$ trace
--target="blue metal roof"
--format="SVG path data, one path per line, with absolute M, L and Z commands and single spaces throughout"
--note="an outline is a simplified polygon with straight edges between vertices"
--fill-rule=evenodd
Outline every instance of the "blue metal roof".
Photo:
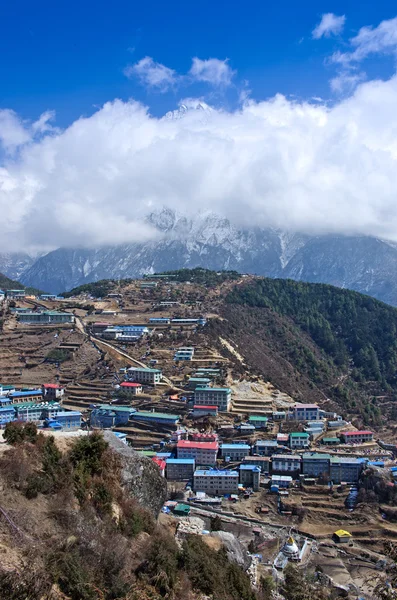
M 195 460 L 196 459 L 189 459 L 167 458 L 166 460 L 166 464 L 193 464 L 194 466 Z M 159 457 L 158 453 L 156 456 Z
M 238 478 L 238 473 L 237 471 L 229 470 L 225 470 L 221 471 L 221 470 L 212 469 L 210 470 L 197 470 L 194 472 L 194 476 L 220 476 L 224 477 L 233 476 L 237 476 Z
M 0 412 L 7 412 L 7 413 L 11 412 L 15 412 L 15 409 L 12 407 L 0 407 Z
M 221 450 L 233 450 L 240 449 L 249 450 L 250 448 L 250 446 L 246 444 L 221 444 Z
M 22 391 L 17 391 L 10 394 L 11 397 L 27 397 L 33 395 L 42 395 L 43 393 L 41 389 L 34 389 L 36 390 Z
M 239 468 L 241 470 L 245 470 L 249 471 L 260 472 L 261 470 L 260 468 L 254 465 L 245 464 L 241 464 Z

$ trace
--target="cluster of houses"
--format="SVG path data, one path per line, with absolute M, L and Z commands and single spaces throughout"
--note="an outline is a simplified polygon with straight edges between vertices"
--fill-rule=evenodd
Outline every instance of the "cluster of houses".
M 289 487 L 293 481 L 303 476 L 310 479 L 319 479 L 336 484 L 344 482 L 354 483 L 358 481 L 362 470 L 369 460 L 363 457 L 331 455 L 327 453 L 305 451 L 299 455 L 290 453 L 293 447 L 284 448 L 283 441 L 271 440 L 258 440 L 252 447 L 246 443 L 219 443 L 217 433 L 202 434 L 198 433 L 175 432 L 177 437 L 185 436 L 189 439 L 178 439 L 174 452 L 158 452 L 154 458 L 164 461 L 162 466 L 168 481 L 190 481 L 194 490 L 217 494 L 237 493 L 239 486 L 249 487 L 255 490 L 259 489 L 261 474 L 265 476 L 272 491 L 276 491 L 274 487 Z M 290 434 L 290 441 L 295 437 Z M 231 463 L 233 468 L 227 468 Z
M 6 385 L 0 384 L 0 427 L 4 428 L 7 423 L 15 421 L 33 422 L 40 426 L 56 430 L 78 430 L 81 426 L 82 416 L 80 411 L 65 410 L 62 405 L 62 399 L 64 391 L 62 387 L 57 384 L 47 383 L 36 389 L 17 389 L 12 385 Z

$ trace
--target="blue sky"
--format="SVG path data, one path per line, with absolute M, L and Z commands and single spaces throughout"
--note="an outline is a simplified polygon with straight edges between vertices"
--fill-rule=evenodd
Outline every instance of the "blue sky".
M 268 2 L 261 0 L 232 1 L 227 3 L 205 0 L 198 2 L 181 2 L 115 0 L 111 2 L 86 0 L 50 1 L 14 0 L 0 4 L 0 107 L 13 109 L 24 118 L 36 118 L 45 110 L 56 110 L 58 125 L 64 127 L 81 115 L 91 115 L 104 102 L 117 98 L 125 100 L 132 97 L 149 105 L 153 114 L 160 115 L 175 107 L 180 98 L 186 96 L 203 96 L 216 105 L 234 108 L 245 81 L 255 99 L 260 100 L 279 93 L 296 95 L 299 99 L 314 96 L 335 99 L 329 85 L 336 67 L 325 64 L 326 60 L 364 25 L 377 25 L 380 21 L 394 17 L 396 13 L 395 2 L 383 0 L 306 1 L 286 0 L 279 2 Z M 228 59 L 230 67 L 237 72 L 230 88 L 213 90 L 203 83 L 184 84 L 163 94 L 143 87 L 136 78 L 126 78 L 124 68 L 147 56 L 179 73 L 189 72 L 192 57 Z M 344 30 L 340 35 L 314 40 L 311 33 L 323 14 L 329 12 L 347 17 Z M 391 58 L 376 59 L 367 60 L 367 71 L 382 77 L 390 76 L 393 66 Z
M 281 1 L 247 0 L 243 2 L 153 2 L 70 0 L 14 0 L 0 4 L 0 209 L 2 220 L 0 252 L 14 250 L 44 251 L 61 246 L 88 247 L 150 240 L 159 236 L 146 217 L 167 207 L 193 219 L 212 213 L 229 219 L 232 227 L 243 228 L 255 225 L 311 234 L 372 235 L 397 242 L 397 5 L 389 0 Z M 182 101 L 187 107 L 163 118 L 168 111 L 176 110 Z

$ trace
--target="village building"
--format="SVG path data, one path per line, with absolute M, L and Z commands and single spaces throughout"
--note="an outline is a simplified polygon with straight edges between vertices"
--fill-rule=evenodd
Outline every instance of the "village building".
M 211 495 L 235 494 L 238 492 L 239 476 L 239 472 L 232 470 L 223 470 L 221 471 L 213 469 L 215 470 L 198 470 L 194 471 L 193 486 L 194 491 L 201 491 Z
M 319 409 L 318 405 L 314 404 L 306 404 L 296 403 L 291 410 L 290 417 L 295 420 L 302 421 L 308 421 L 319 420 Z
M 64 388 L 58 384 L 52 383 L 43 384 L 42 389 L 43 397 L 45 401 L 57 400 L 62 398 L 64 394 Z
M 16 289 L 10 290 L 12 289 L 8 290 L 5 290 L 5 292 L 7 299 L 21 299 L 25 298 L 26 294 L 27 293 L 23 290 L 19 289 L 14 290 Z
M 31 402 L 25 402 L 13 404 L 16 420 L 28 422 L 39 422 L 49 418 L 52 419 L 61 411 L 60 404 L 55 402 L 51 402 L 47 404 Z
M 277 474 L 271 476 L 271 490 L 274 490 L 274 488 L 289 488 L 292 484 L 293 480 L 292 476 L 288 475 L 277 475 Z
M 10 422 L 15 420 L 15 409 L 12 405 L 8 407 L 0 407 L 0 427 L 4 427 L 6 423 Z
M 120 384 L 120 391 L 121 391 L 126 394 L 133 396 L 137 395 L 142 393 L 143 389 L 141 384 L 140 383 L 132 382 L 125 381 Z
M 259 467 L 262 473 L 269 473 L 270 469 L 270 461 L 271 461 L 270 457 L 262 456 L 245 456 L 242 464 L 247 464 Z
M 51 423 L 56 423 L 60 425 L 62 429 L 73 430 L 78 430 L 81 426 L 81 412 L 77 411 L 65 411 L 59 410 L 53 418 L 47 417 L 45 423 L 47 426 L 51 427 Z M 46 415 L 48 411 L 44 410 L 42 415 Z
M 99 406 L 91 411 L 90 420 L 91 427 L 96 427 L 104 429 L 117 426 L 128 425 L 131 415 L 136 412 L 136 409 L 126 406 L 122 406 L 105 404 Z
M 289 436 L 289 440 L 290 448 L 293 449 L 298 449 L 305 448 L 309 447 L 309 434 L 305 432 L 292 432 Z
M 218 413 L 218 408 L 217 406 L 195 405 L 194 404 L 192 414 L 193 418 L 199 418 L 205 416 L 217 417 Z
M 47 311 L 35 312 L 31 311 L 18 314 L 18 318 L 19 322 L 27 324 L 62 324 L 73 323 L 75 319 L 74 315 L 70 313 L 61 312 L 57 311 Z
M 167 426 L 176 426 L 179 420 L 179 415 L 164 413 L 154 412 L 140 411 L 136 411 L 131 414 L 130 419 L 134 421 L 142 421 L 150 423 L 156 423 L 160 425 Z
M 156 318 L 150 318 L 148 323 L 153 324 L 166 325 L 170 324 L 170 318 L 162 318 L 158 317 Z
M 197 387 L 208 387 L 211 382 L 212 381 L 208 378 L 204 377 L 191 377 L 187 383 L 186 388 L 186 389 L 194 391 Z
M 25 402 L 39 402 L 43 400 L 43 393 L 42 389 L 36 389 L 34 390 L 14 391 L 9 394 L 9 399 L 10 397 L 12 403 Z
M 257 466 L 246 464 L 241 464 L 239 468 L 239 474 L 240 484 L 247 488 L 248 487 L 253 489 L 253 491 L 258 491 L 260 486 L 260 479 L 261 469 Z
M 250 446 L 246 444 L 241 444 L 235 443 L 237 444 L 221 444 L 221 457 L 229 461 L 239 461 L 244 459 L 244 457 L 248 456 L 250 451 Z
M 187 481 L 192 479 L 195 468 L 195 458 L 166 458 L 166 474 L 167 480 L 174 481 Z
M 272 471 L 274 473 L 279 473 L 292 472 L 296 474 L 300 473 L 301 467 L 301 458 L 299 455 L 285 454 L 274 454 L 271 459 Z
M 285 411 L 273 411 L 272 413 L 272 417 L 273 421 L 281 421 L 286 420 L 286 417 L 287 415 Z
M 350 483 L 356 483 L 359 479 L 363 466 L 363 461 L 356 458 L 331 456 L 330 461 L 330 480 L 335 484 L 339 484 L 343 482 Z
M 341 432 L 340 436 L 343 443 L 348 444 L 361 444 L 367 442 L 373 442 L 373 432 L 366 430 L 360 430 L 358 431 L 349 431 Z
M 321 444 L 324 445 L 335 446 L 340 444 L 340 439 L 337 437 L 323 437 L 321 440 Z
M 203 433 L 195 432 L 189 432 L 189 440 L 193 441 L 208 442 L 214 442 L 218 441 L 218 434 L 214 432 L 201 432 Z
M 217 442 L 198 442 L 187 440 L 180 440 L 177 444 L 177 458 L 194 458 L 197 465 L 215 465 L 216 463 L 217 455 L 219 447 Z
M 248 421 L 249 424 L 254 426 L 257 429 L 267 429 L 268 421 L 268 417 L 264 416 L 254 415 L 250 415 Z
M 302 474 L 313 477 L 328 476 L 330 471 L 330 460 L 331 456 L 329 454 L 315 453 L 303 453 L 302 458 Z
M 231 402 L 231 388 L 222 388 L 200 387 L 196 387 L 194 395 L 194 405 L 216 405 L 220 411 L 224 412 L 229 411 Z
M 279 446 L 277 440 L 257 440 L 253 447 L 253 454 L 261 456 L 270 456 L 275 453 L 279 451 Z
M 127 369 L 127 376 L 129 380 L 140 383 L 154 385 L 160 383 L 162 376 L 162 371 L 159 369 L 148 368 L 138 367 L 131 367 Z

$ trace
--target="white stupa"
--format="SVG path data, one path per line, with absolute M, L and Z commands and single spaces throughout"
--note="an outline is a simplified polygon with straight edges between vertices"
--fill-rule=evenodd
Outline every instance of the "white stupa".
M 282 548 L 281 551 L 288 559 L 293 560 L 299 560 L 300 558 L 300 553 L 299 548 L 292 536 L 290 536 Z

